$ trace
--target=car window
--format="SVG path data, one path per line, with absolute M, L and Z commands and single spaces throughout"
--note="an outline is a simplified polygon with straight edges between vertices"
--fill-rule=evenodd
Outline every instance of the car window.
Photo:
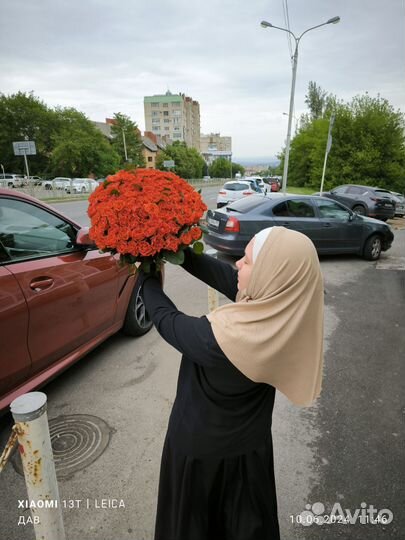
M 331 193 L 339 195 L 346 193 L 347 187 L 348 186 L 339 186 L 341 187 L 334 188 L 331 192 Z
M 306 201 L 300 200 L 288 200 L 287 203 L 290 216 L 301 218 L 310 218 L 315 217 L 315 212 L 312 204 Z
M 362 195 L 366 193 L 367 192 L 367 188 L 356 186 L 349 186 L 346 192 L 351 194 L 358 195 Z
M 321 218 L 326 218 L 342 220 L 347 221 L 350 215 L 350 212 L 335 202 L 330 200 L 326 200 L 316 199 L 316 203 L 320 212 Z
M 289 216 L 289 212 L 286 200 L 282 202 L 273 207 L 272 212 L 274 216 L 284 217 L 288 217 Z
M 259 193 L 262 193 L 262 190 L 261 189 L 256 182 L 249 182 L 250 188 Z
M 234 189 L 236 191 L 241 191 L 249 189 L 251 187 L 250 184 L 246 183 L 238 183 L 233 185 L 235 186 Z
M 0 199 L 0 240 L 3 250 L 8 256 L 8 262 L 16 260 L 35 258 L 73 251 L 77 249 L 75 244 L 76 232 L 73 226 L 50 213 L 29 203 L 10 199 Z
M 393 195 L 387 190 L 380 189 L 376 189 L 374 190 L 376 194 L 381 196 L 382 197 L 387 197 L 389 198 Z

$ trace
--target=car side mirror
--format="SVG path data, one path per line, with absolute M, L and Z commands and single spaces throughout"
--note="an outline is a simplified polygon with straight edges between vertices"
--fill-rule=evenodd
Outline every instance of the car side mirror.
M 95 245 L 94 241 L 90 239 L 89 234 L 89 227 L 84 227 L 80 229 L 79 230 L 76 236 L 76 244 L 81 246 L 94 247 L 95 247 Z

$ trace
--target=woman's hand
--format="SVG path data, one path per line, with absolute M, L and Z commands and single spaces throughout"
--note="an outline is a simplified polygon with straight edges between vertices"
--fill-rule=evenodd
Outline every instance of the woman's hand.
M 152 278 L 157 279 L 160 283 L 163 288 L 164 276 L 164 265 L 162 262 L 159 266 L 154 262 L 150 264 L 149 271 L 145 272 L 142 267 L 139 267 L 137 271 L 137 278 L 141 286 L 146 280 Z

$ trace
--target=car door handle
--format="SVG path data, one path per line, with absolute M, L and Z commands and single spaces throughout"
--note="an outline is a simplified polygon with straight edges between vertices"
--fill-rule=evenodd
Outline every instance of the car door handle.
M 53 285 L 54 281 L 52 278 L 45 277 L 41 277 L 35 279 L 30 282 L 30 288 L 35 291 L 38 292 L 49 288 Z

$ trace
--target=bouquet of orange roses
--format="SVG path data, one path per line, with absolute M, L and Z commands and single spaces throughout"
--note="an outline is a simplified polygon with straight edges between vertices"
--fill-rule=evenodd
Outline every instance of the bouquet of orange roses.
M 136 265 L 148 273 L 153 262 L 159 271 L 165 261 L 180 265 L 184 260 L 184 249 L 191 244 L 197 253 L 203 252 L 203 244 L 198 241 L 203 234 L 198 222 L 207 208 L 198 192 L 184 180 L 172 173 L 150 169 L 138 169 L 131 171 L 121 171 L 109 177 L 90 195 L 88 213 L 91 220 L 90 237 L 102 252 L 120 253 L 120 260 L 123 264 Z

